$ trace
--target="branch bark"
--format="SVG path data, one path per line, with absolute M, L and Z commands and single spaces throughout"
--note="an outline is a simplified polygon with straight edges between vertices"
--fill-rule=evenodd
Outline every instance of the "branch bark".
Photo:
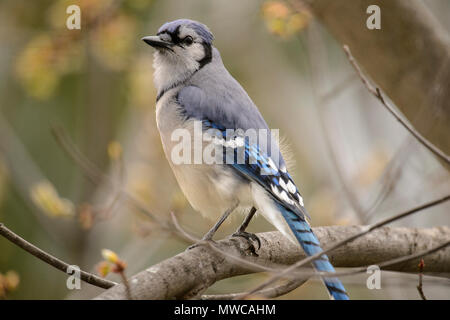
M 159 263 L 137 274 L 129 279 L 130 289 L 133 296 L 139 299 L 164 299 L 183 298 L 187 295 L 194 296 L 218 281 L 230 277 L 247 274 L 254 272 L 247 267 L 237 264 L 216 251 L 212 250 L 206 246 L 198 246 Z M 383 227 L 374 231 L 343 246 L 328 254 L 331 261 L 336 267 L 360 267 L 428 250 L 441 244 L 450 241 L 450 227 L 442 227 L 424 229 Z M 305 257 L 299 247 L 288 240 L 278 232 L 268 232 L 258 234 L 262 244 L 261 248 L 258 252 L 259 257 L 254 257 L 246 240 L 239 238 L 230 238 L 218 242 L 218 246 L 223 250 L 262 265 L 290 265 Z M 330 244 L 335 243 L 364 230 L 365 226 L 334 226 L 314 228 L 315 232 L 322 244 Z M 427 273 L 450 273 L 450 246 L 437 252 L 426 256 Z M 125 286 L 119 284 L 99 295 L 96 299 L 127 299 Z M 413 260 L 386 267 L 387 270 L 406 272 L 417 272 L 418 261 Z
M 368 6 L 374 4 L 372 0 L 296 0 L 308 3 L 313 13 L 341 44 L 346 44 L 350 47 L 355 58 L 364 70 L 389 97 L 421 134 L 446 153 L 450 155 L 450 140 L 446 137 L 450 136 L 450 109 L 447 104 L 450 99 L 450 37 L 421 0 L 382 0 L 375 2 L 381 8 L 381 30 L 369 30 L 366 26 L 366 20 L 369 16 L 366 12 Z
M 4 237 L 10 241 L 31 254 L 41 260 L 57 269 L 66 273 L 70 265 L 46 252 L 30 243 L 13 232 L 1 223 L 0 224 L 0 235 Z M 113 287 L 116 283 L 102 278 L 98 276 L 88 272 L 80 270 L 80 274 L 81 280 L 96 286 L 107 289 Z

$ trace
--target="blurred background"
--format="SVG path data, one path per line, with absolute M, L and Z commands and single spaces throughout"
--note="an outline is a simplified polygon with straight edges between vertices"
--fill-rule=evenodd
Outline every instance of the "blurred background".
M 220 51 L 226 67 L 248 92 L 272 128 L 278 128 L 289 146 L 290 170 L 303 195 L 314 226 L 366 224 L 437 198 L 450 190 L 449 172 L 421 145 L 369 94 L 348 62 L 340 46 L 306 9 L 293 8 L 284 1 L 118 0 L 39 1 L 1 0 L 0 9 L 0 222 L 30 242 L 60 258 L 85 270 L 98 273 L 104 247 L 113 250 L 127 263 L 128 276 L 184 250 L 189 244 L 163 229 L 143 212 L 130 205 L 119 193 L 124 188 L 161 220 L 168 220 L 173 210 L 184 229 L 199 237 L 209 229 L 213 222 L 205 220 L 192 209 L 180 191 L 164 156 L 155 122 L 155 90 L 153 84 L 152 49 L 141 41 L 141 37 L 154 34 L 164 22 L 180 18 L 189 18 L 206 23 L 215 35 L 215 45 Z M 82 299 L 95 297 L 102 290 L 82 282 L 82 290 L 67 290 L 66 276 L 0 237 L 0 273 L 12 286 L 6 294 L 7 299 Z M 365 274 L 342 279 L 353 299 L 420 299 L 416 289 L 418 276 L 384 272 L 382 276 L 382 290 L 367 290 Z M 445 204 L 400 221 L 395 225 L 425 227 L 449 224 L 449 205 Z M 238 292 L 254 286 L 268 276 L 262 274 L 232 278 L 215 284 L 206 293 Z M 319 281 L 310 281 L 282 298 L 293 299 L 327 299 L 326 292 Z M 426 276 L 423 283 L 428 298 L 450 299 L 450 280 Z M 425 3 L 448 32 L 450 28 L 450 2 L 446 0 L 430 0 Z M 75 3 L 81 7 L 81 30 L 68 30 L 66 7 Z M 234 214 L 234 218 L 218 233 L 217 238 L 225 237 L 235 230 L 244 215 Z M 263 218 L 257 217 L 248 229 L 253 232 L 274 230 Z M 121 281 L 117 274 L 109 273 L 107 279 Z

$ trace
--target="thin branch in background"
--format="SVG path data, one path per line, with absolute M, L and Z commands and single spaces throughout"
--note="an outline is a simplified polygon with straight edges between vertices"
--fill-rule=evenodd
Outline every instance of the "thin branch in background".
M 417 289 L 419 293 L 422 300 L 427 300 L 427 299 L 424 294 L 423 289 L 423 273 L 425 265 L 423 258 L 422 258 L 419 263 L 418 268 L 419 266 L 419 283 L 417 287 Z
M 351 74 L 345 78 L 338 83 L 330 90 L 322 94 L 321 95 L 320 100 L 321 104 L 328 104 L 328 102 L 334 99 L 334 98 L 345 90 L 349 88 L 349 87 L 357 78 L 355 75 Z
M 25 240 L 7 228 L 4 224 L 0 223 L 0 234 L 11 242 L 15 244 L 29 253 L 48 264 L 66 273 L 69 266 L 69 264 L 53 256 Z M 92 285 L 102 288 L 107 289 L 112 287 L 116 285 L 117 283 L 101 278 L 93 274 L 80 270 L 80 276 L 82 280 Z
M 19 137 L 0 111 L 0 152 L 4 157 L 7 166 L 11 175 L 9 180 L 14 186 L 36 220 L 39 225 L 53 241 L 62 247 L 66 247 L 65 240 L 61 233 L 57 232 L 52 228 L 55 224 L 54 220 L 46 219 L 45 214 L 40 207 L 36 206 L 30 197 L 30 186 L 37 184 L 38 182 L 48 180 L 32 157 Z
M 379 190 L 376 194 L 372 201 L 366 206 L 365 214 L 363 217 L 363 222 L 368 223 L 377 209 L 391 193 L 395 189 L 396 185 L 403 173 L 403 171 L 405 160 L 408 154 L 407 150 L 412 146 L 411 141 L 409 135 L 392 157 L 387 165 L 383 170 L 382 174 L 378 180 Z
M 56 141 L 62 148 L 70 157 L 83 170 L 86 176 L 93 184 L 97 184 L 106 177 L 95 165 L 83 156 L 79 149 L 75 147 L 75 146 L 69 138 L 64 128 L 57 126 L 52 126 L 51 131 Z M 113 181 L 107 181 L 111 183 Z
M 124 272 L 122 271 L 123 272 L 119 272 L 119 274 L 122 279 L 122 283 L 124 284 L 126 292 L 127 292 L 128 300 L 133 300 L 133 296 L 131 294 L 130 283 L 129 285 L 128 281 L 127 277 L 126 277 Z
M 131 291 L 129 283 L 124 271 L 125 270 L 121 270 L 118 272 L 120 276 L 125 287 L 128 300 L 133 300 L 133 298 L 131 294 Z
M 105 209 L 98 211 L 102 215 L 102 219 L 107 219 L 111 218 L 123 194 L 120 187 L 126 183 L 126 172 L 122 154 L 118 155 L 118 157 L 113 157 L 113 171 L 116 171 L 118 175 L 118 180 L 117 187 L 113 187 L 114 194 L 111 201 Z
M 264 289 L 253 294 L 258 297 L 262 297 L 267 299 L 276 298 L 284 295 L 296 289 L 305 283 L 308 279 L 298 279 L 292 280 L 286 283 L 282 284 L 272 287 Z M 202 295 L 201 298 L 203 300 L 231 300 L 248 293 L 241 292 L 243 293 L 216 294 L 214 295 Z
M 170 212 L 171 217 L 172 221 L 172 224 L 178 231 L 180 233 L 187 239 L 192 243 L 197 243 L 201 240 L 197 238 L 190 234 L 181 227 L 176 216 L 173 212 Z
M 78 165 L 89 180 L 96 185 L 102 182 L 106 182 L 111 188 L 115 187 L 114 181 L 100 170 L 96 165 L 86 158 L 68 136 L 65 130 L 62 127 L 52 126 L 52 133 L 58 143 L 70 158 Z M 184 237 L 173 229 L 169 223 L 161 219 L 147 208 L 139 199 L 122 188 L 119 188 L 121 194 L 127 201 L 127 203 L 144 213 L 147 217 L 159 225 L 164 230 L 173 234 L 181 239 L 181 240 L 189 242 L 190 240 Z
M 323 251 L 316 254 L 303 259 L 270 278 L 266 281 L 249 292 L 248 294 L 236 298 L 238 299 L 242 299 L 272 284 L 279 279 L 289 274 L 294 271 L 298 268 L 314 261 L 319 258 L 323 255 L 328 253 L 358 238 L 359 238 L 376 229 L 392 222 L 413 214 L 423 210 L 429 208 L 450 200 L 450 195 L 447 195 L 442 198 L 432 201 L 409 210 L 393 216 L 382 220 L 379 222 L 369 226 L 360 232 L 343 240 L 338 242 L 334 245 L 328 248 Z
M 382 95 L 381 91 L 379 88 L 372 85 L 362 72 L 360 68 L 355 59 L 354 59 L 348 46 L 344 44 L 343 48 L 346 54 L 349 61 L 356 71 L 360 78 L 363 83 L 371 94 L 375 96 L 382 104 L 395 118 L 400 124 L 414 136 L 417 140 L 429 150 L 443 160 L 448 164 L 450 164 L 450 157 L 428 140 L 419 133 L 411 124 L 404 120 L 402 116 L 396 111 L 396 109 L 387 102 Z
M 329 131 L 329 127 L 326 122 L 326 114 L 324 108 L 330 100 L 342 90 L 346 88 L 349 80 L 354 78 L 353 74 L 351 78 L 345 80 L 342 84 L 337 86 L 327 93 L 322 93 L 320 89 L 320 76 L 324 73 L 320 71 L 324 64 L 320 61 L 328 61 L 326 59 L 318 57 L 325 52 L 319 33 L 316 26 L 313 25 L 308 28 L 308 47 L 312 49 L 308 51 L 308 57 L 311 70 L 312 86 L 315 97 L 318 97 L 317 108 L 312 108 L 316 112 L 320 128 L 319 132 L 322 133 L 323 140 L 325 144 L 327 153 L 327 158 L 330 162 L 333 168 L 332 172 L 335 176 L 337 181 L 344 196 L 354 211 L 361 222 L 363 222 L 364 210 L 357 196 L 346 179 L 339 163 L 337 153 L 330 138 L 332 136 Z

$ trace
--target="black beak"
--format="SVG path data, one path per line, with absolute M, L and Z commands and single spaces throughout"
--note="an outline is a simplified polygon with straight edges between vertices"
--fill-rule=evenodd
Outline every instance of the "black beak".
M 149 45 L 159 50 L 160 49 L 164 49 L 171 50 L 172 43 L 161 40 L 159 36 L 147 36 L 140 39 L 142 40 Z

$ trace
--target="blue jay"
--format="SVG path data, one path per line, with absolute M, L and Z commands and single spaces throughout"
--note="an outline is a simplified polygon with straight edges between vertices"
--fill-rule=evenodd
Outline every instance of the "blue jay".
M 181 189 L 192 206 L 204 216 L 219 219 L 212 229 L 204 236 L 203 240 L 211 240 L 215 232 L 232 211 L 238 208 L 250 209 L 250 212 L 234 235 L 255 239 L 253 235 L 244 231 L 257 210 L 290 240 L 300 244 L 307 255 L 313 255 L 322 251 L 318 240 L 306 219 L 307 214 L 300 194 L 287 169 L 277 143 L 269 139 L 266 146 L 262 147 L 260 138 L 251 141 L 239 134 L 229 135 L 225 133 L 230 129 L 246 131 L 250 129 L 263 130 L 270 133 L 268 126 L 256 106 L 241 86 L 224 67 L 219 51 L 213 45 L 213 35 L 206 26 L 198 22 L 186 19 L 182 19 L 166 23 L 160 27 L 156 36 L 148 36 L 141 39 L 156 49 L 154 56 L 154 82 L 157 89 L 156 117 L 164 151 Z M 191 163 L 179 163 L 173 159 L 174 150 L 179 144 L 172 134 L 178 130 L 182 129 L 192 134 L 193 140 L 182 144 L 188 148 L 196 145 L 195 136 L 195 123 L 201 123 L 200 131 L 205 132 L 212 129 L 219 133 L 212 140 L 223 149 L 223 159 L 231 149 L 232 161 L 212 163 L 197 162 Z M 327 277 L 323 279 L 331 297 L 335 299 L 346 300 L 348 296 L 341 282 L 336 277 Z M 333 267 L 325 254 L 320 259 L 314 260 L 313 267 L 317 270 L 327 272 L 335 272 Z M 238 149 L 242 151 L 242 161 L 236 161 Z M 202 139 L 200 145 L 206 144 Z

